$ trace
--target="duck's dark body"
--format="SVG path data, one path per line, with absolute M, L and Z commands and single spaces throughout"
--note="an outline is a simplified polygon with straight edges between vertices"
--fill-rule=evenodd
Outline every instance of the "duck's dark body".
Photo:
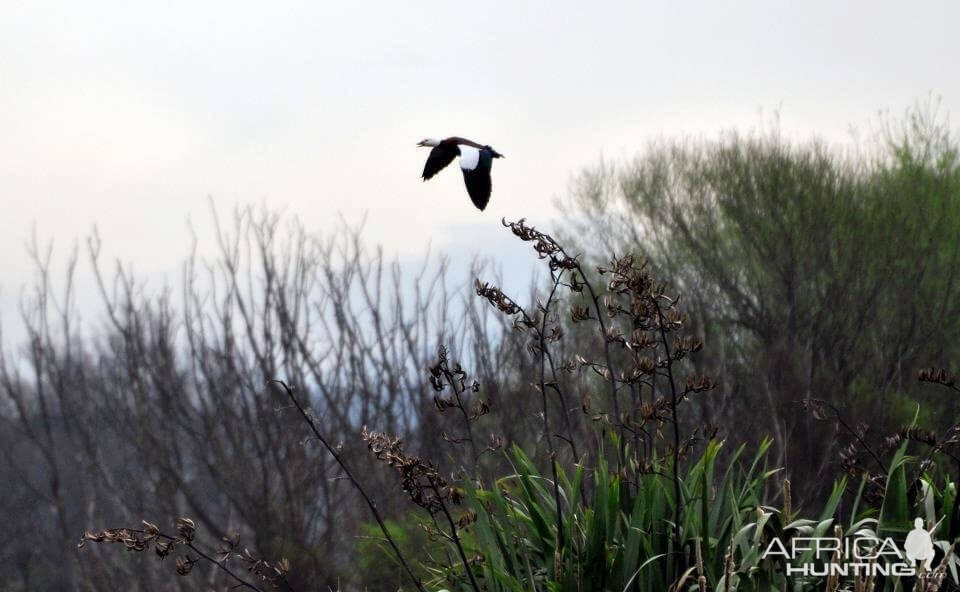
M 467 139 L 459 137 L 449 137 L 441 141 L 433 147 L 425 164 L 422 176 L 424 181 L 431 178 L 448 165 L 457 157 L 461 158 L 460 164 L 467 190 L 472 201 L 478 209 L 483 210 L 489 201 L 492 190 L 491 176 L 492 160 L 503 156 L 487 145 L 482 145 Z M 424 142 L 419 145 L 429 145 Z

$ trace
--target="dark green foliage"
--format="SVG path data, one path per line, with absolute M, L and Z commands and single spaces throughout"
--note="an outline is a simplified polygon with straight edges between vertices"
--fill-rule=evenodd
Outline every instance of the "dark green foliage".
M 700 420 L 727 426 L 731 433 L 761 421 L 775 437 L 777 456 L 798 483 L 810 483 L 834 461 L 834 452 L 823 442 L 830 435 L 815 419 L 799 413 L 798 402 L 809 397 L 825 398 L 855 420 L 885 432 L 909 421 L 919 400 L 927 412 L 951 421 L 955 411 L 943 396 L 929 396 L 911 379 L 919 366 L 956 359 L 960 351 L 960 163 L 957 139 L 930 108 L 911 112 L 902 123 L 887 125 L 878 145 L 864 145 L 851 155 L 817 142 L 796 143 L 775 132 L 748 135 L 728 134 L 715 141 L 683 141 L 654 144 L 635 160 L 618 167 L 602 166 L 584 174 L 565 206 L 571 237 L 600 262 L 611 252 L 639 252 L 647 257 L 654 272 L 678 285 L 698 331 L 709 345 L 709 352 L 695 363 L 714 372 L 724 391 L 700 409 Z M 804 489 L 808 495 L 825 493 Z
M 362 590 L 396 590 L 408 584 L 407 575 L 384 540 L 380 527 L 375 522 L 363 525 L 355 540 L 351 556 L 353 560 L 352 570 L 353 578 L 349 585 Z M 412 515 L 407 515 L 400 521 L 390 520 L 386 522 L 391 535 L 405 556 L 419 558 L 422 564 L 429 564 L 435 554 L 438 561 L 444 552 L 442 544 L 430 540 L 426 533 L 419 525 L 418 518 Z M 429 571 L 419 563 L 413 567 L 416 575 L 424 580 L 429 576 Z
M 559 550 L 551 485 L 522 450 L 514 448 L 509 454 L 516 472 L 500 477 L 490 489 L 469 489 L 468 506 L 478 515 L 470 531 L 469 553 L 475 557 L 472 566 L 485 591 L 667 590 L 679 583 L 671 575 L 673 492 L 671 481 L 656 473 L 643 476 L 636 484 L 627 484 L 602 463 L 590 470 L 578 465 L 573 475 L 560 475 L 565 523 L 563 549 Z M 770 439 L 766 439 L 748 463 L 743 460 L 744 447 L 737 448 L 724 471 L 715 464 L 722 442 L 710 441 L 698 460 L 683 473 L 683 493 L 687 510 L 683 529 L 684 547 L 690 567 L 680 579 L 679 589 L 697 590 L 701 575 L 706 590 L 823 590 L 824 581 L 808 581 L 787 574 L 785 559 L 763 556 L 770 542 L 778 537 L 788 549 L 793 537 L 892 537 L 899 546 L 918 515 L 930 526 L 946 516 L 933 533 L 938 551 L 936 566 L 950 545 L 947 537 L 957 485 L 928 475 L 906 478 L 916 467 L 915 459 L 905 455 L 906 443 L 893 455 L 883 508 L 879 511 L 861 498 L 865 488 L 849 489 L 845 478 L 835 483 L 824 505 L 807 512 L 809 518 L 789 517 L 784 508 L 764 505 L 765 490 L 779 483 L 779 470 L 766 468 Z M 914 589 L 914 578 L 859 578 L 858 587 L 874 583 L 876 591 Z M 465 582 L 455 567 L 438 571 L 430 589 L 457 588 L 456 582 Z M 791 561 L 794 566 L 810 562 L 822 565 L 825 559 L 809 551 Z M 950 558 L 945 590 L 957 584 L 952 574 L 960 564 L 955 557 Z M 586 480 L 591 483 L 592 503 L 582 504 L 580 494 Z M 833 586 L 853 587 L 856 577 L 841 577 Z M 909 483 L 919 486 L 922 495 L 911 497 Z M 852 510 L 842 511 L 844 497 L 853 502 Z M 702 561 L 697 562 L 695 546 L 699 545 Z

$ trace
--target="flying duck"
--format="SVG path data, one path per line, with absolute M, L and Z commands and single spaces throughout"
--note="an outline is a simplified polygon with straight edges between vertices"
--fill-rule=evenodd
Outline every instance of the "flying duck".
M 422 176 L 424 181 L 430 179 L 449 164 L 455 157 L 460 156 L 460 165 L 468 193 L 475 206 L 482 211 L 486 206 L 490 198 L 492 187 L 490 173 L 493 158 L 499 158 L 503 156 L 488 145 L 482 145 L 462 137 L 449 137 L 442 140 L 431 138 L 421 140 L 417 145 L 421 147 L 432 147 L 425 164 Z

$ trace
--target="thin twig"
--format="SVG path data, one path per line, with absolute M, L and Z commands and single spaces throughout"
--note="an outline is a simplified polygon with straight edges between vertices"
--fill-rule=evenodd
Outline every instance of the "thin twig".
M 273 379 L 268 382 L 280 384 L 300 414 L 307 423 L 317 438 L 334 458 L 369 507 L 383 534 L 406 572 L 419 591 L 426 592 L 420 580 L 414 573 L 390 533 L 374 502 L 370 497 L 342 459 L 341 455 L 329 443 L 320 432 L 312 418 L 301 405 L 295 396 L 292 388 L 281 380 Z

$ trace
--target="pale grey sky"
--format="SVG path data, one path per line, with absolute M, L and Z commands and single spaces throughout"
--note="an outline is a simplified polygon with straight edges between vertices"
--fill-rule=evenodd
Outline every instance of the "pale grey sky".
M 189 250 L 187 218 L 203 233 L 211 230 L 207 195 L 225 212 L 237 203 L 263 203 L 298 215 L 308 228 L 331 228 L 340 212 L 353 221 L 368 213 L 367 238 L 405 257 L 422 253 L 428 240 L 436 247 L 467 254 L 504 238 L 500 216 L 549 221 L 552 198 L 563 194 L 573 173 L 603 156 L 615 159 L 632 155 L 655 137 L 754 127 L 777 109 L 784 133 L 844 141 L 851 125 L 866 125 L 882 109 L 897 114 L 930 94 L 942 97 L 942 111 L 960 114 L 960 1 L 900 1 L 494 2 L 170 2 L 5 0 L 0 18 L 0 318 L 10 335 L 21 287 L 31 277 L 23 246 L 35 223 L 40 239 L 54 239 L 61 254 L 98 224 L 108 256 L 120 256 L 145 274 L 170 275 Z M 418 179 L 426 151 L 413 145 L 424 136 L 462 135 L 492 145 L 507 157 L 494 165 L 494 194 L 486 212 L 473 209 L 455 167 L 425 185 Z

